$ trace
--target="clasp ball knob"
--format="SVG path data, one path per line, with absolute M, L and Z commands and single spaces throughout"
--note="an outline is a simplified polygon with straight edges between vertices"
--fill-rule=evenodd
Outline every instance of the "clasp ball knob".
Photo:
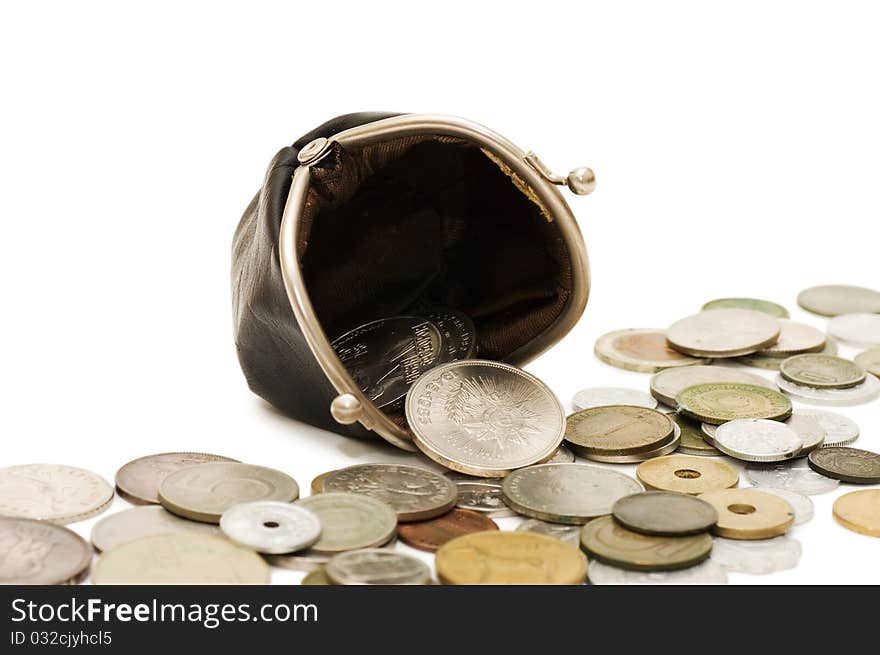
M 588 167 L 578 167 L 570 172 L 566 179 L 566 183 L 569 189 L 574 193 L 578 195 L 587 195 L 593 192 L 596 187 L 596 180 L 594 172 Z
M 346 425 L 355 423 L 360 419 L 362 412 L 362 405 L 359 399 L 351 393 L 346 393 L 335 397 L 331 403 L 330 410 L 332 416 L 338 423 Z

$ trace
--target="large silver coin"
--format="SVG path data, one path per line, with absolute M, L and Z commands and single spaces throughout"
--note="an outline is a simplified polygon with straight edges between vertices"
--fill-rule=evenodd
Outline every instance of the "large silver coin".
M 830 447 L 850 445 L 858 439 L 860 432 L 859 427 L 854 421 L 847 417 L 833 412 L 811 409 L 798 410 L 796 414 L 814 418 L 825 432 L 824 446 Z
M 0 468 L 0 516 L 28 518 L 62 524 L 80 521 L 105 511 L 110 505 L 114 496 L 113 487 L 97 474 L 83 469 L 69 466 L 49 464 L 31 464 Z
M 803 442 L 793 429 L 777 421 L 771 420 L 746 418 L 733 420 L 720 425 L 713 436 L 713 445 L 719 450 L 740 460 L 756 462 L 777 462 L 792 458 L 800 452 Z
M 538 519 L 527 519 L 516 528 L 517 531 L 521 531 L 532 532 L 552 537 L 576 547 L 580 550 L 580 533 L 582 529 L 580 525 L 568 525 L 549 522 Z
M 127 463 L 117 472 L 115 480 L 116 488 L 121 496 L 133 503 L 142 504 L 159 504 L 158 489 L 162 480 L 170 474 L 183 468 L 200 464 L 216 462 L 237 462 L 237 460 L 213 454 L 190 452 L 173 452 L 151 455 L 139 458 Z
M 705 311 L 678 321 L 668 329 L 668 339 L 672 347 L 679 351 L 692 356 L 720 358 L 741 356 L 764 349 L 777 341 L 780 334 L 779 320 L 760 311 L 744 309 L 715 309 Z
M 468 360 L 439 366 L 422 375 L 406 395 L 406 417 L 414 435 L 415 443 L 427 456 L 450 469 L 469 474 L 490 477 L 502 477 L 509 471 L 542 461 L 550 457 L 561 443 L 565 429 L 565 416 L 562 406 L 547 386 L 535 377 L 510 365 L 483 360 Z
M 797 540 L 787 536 L 780 536 L 775 538 L 756 540 L 740 540 L 715 537 L 710 560 L 730 571 L 759 575 L 771 573 L 795 567 L 800 560 L 801 546 Z
M 195 532 L 210 536 L 223 536 L 217 525 L 182 519 L 159 506 L 152 505 L 132 508 L 106 516 L 94 525 L 91 532 L 91 542 L 98 551 L 106 551 L 119 545 L 142 537 L 173 532 Z
M 686 585 L 711 584 L 727 584 L 728 576 L 724 568 L 708 560 L 695 566 L 679 570 L 669 571 L 637 571 L 618 568 L 595 559 L 591 559 L 588 568 L 588 576 L 590 584 L 597 585 L 620 585 L 633 584 L 648 585 L 663 584 Z
M 803 308 L 814 313 L 826 316 L 834 316 L 852 313 L 880 313 L 880 292 L 862 287 L 843 285 L 827 285 L 809 288 L 801 292 L 797 299 L 798 304 Z
M 312 545 L 319 539 L 322 527 L 318 516 L 306 508 L 294 504 L 275 501 L 255 501 L 232 506 L 223 513 L 220 520 L 220 528 L 227 537 L 238 544 L 266 554 L 281 554 L 299 551 L 307 548 Z
M 342 553 L 333 557 L 326 566 L 327 575 L 333 583 L 343 585 L 422 585 L 430 583 L 431 575 L 429 567 L 419 559 L 404 554 L 382 549 L 365 549 Z
M 475 326 L 468 316 L 449 309 L 438 309 L 428 313 L 426 317 L 437 326 L 443 336 L 446 353 L 445 361 L 450 362 L 473 358 L 477 351 L 477 338 Z
M 813 495 L 826 493 L 832 491 L 838 487 L 840 481 L 831 479 L 817 473 L 810 469 L 803 459 L 784 463 L 770 464 L 749 464 L 746 468 L 746 475 L 751 483 L 759 488 L 768 487 L 793 491 L 805 495 Z
M 801 410 L 794 410 L 791 417 L 785 420 L 785 425 L 793 430 L 802 441 L 802 447 L 796 457 L 805 457 L 813 450 L 823 445 L 826 434 L 825 430 L 817 419 Z
M 323 492 L 343 492 L 364 494 L 378 499 L 388 504 L 397 512 L 398 520 L 402 522 L 425 520 L 444 514 L 455 506 L 457 498 L 457 490 L 455 484 L 448 478 L 443 475 L 420 467 L 389 464 L 361 464 L 333 471 L 323 481 Z
M 575 411 L 596 407 L 623 405 L 637 406 L 652 409 L 656 408 L 658 403 L 655 398 L 644 392 L 625 388 L 611 387 L 595 387 L 582 390 L 575 394 L 572 403 Z
M 828 333 L 839 340 L 855 346 L 867 347 L 880 345 L 880 314 L 845 314 L 832 318 L 828 324 Z
M 358 327 L 335 339 L 331 344 L 337 355 L 361 390 L 377 407 L 382 408 L 401 400 L 419 376 L 440 361 L 445 361 L 446 351 L 443 336 L 435 324 L 423 318 L 411 316 L 399 316 L 374 321 Z
M 506 503 L 517 512 L 523 515 L 552 522 L 568 524 L 583 524 L 593 518 L 610 514 L 613 504 L 622 497 L 643 491 L 643 486 L 631 477 L 608 469 L 580 464 L 544 464 L 521 469 L 510 473 L 504 480 L 502 487 Z
M 388 542 L 396 534 L 397 516 L 393 509 L 386 503 L 366 495 L 346 493 L 322 493 L 299 500 L 298 504 L 315 513 L 319 518 L 322 528 L 320 539 L 312 546 L 311 551 L 318 554 L 333 554 L 344 551 L 376 547 Z
M 844 389 L 819 389 L 795 384 L 785 379 L 780 375 L 776 379 L 779 388 L 787 394 L 809 404 L 835 406 L 851 406 L 863 404 L 871 401 L 880 396 L 880 380 L 872 376 L 868 376 L 864 382 L 856 386 Z
M 808 496 L 786 489 L 781 489 L 769 487 L 761 487 L 760 490 L 777 496 L 789 503 L 794 510 L 794 524 L 798 525 L 809 521 L 814 516 L 814 506 L 813 502 Z
M 456 480 L 457 496 L 456 508 L 467 509 L 485 514 L 490 517 L 495 518 L 514 516 L 515 512 L 507 506 L 504 500 L 500 481 L 469 479 L 471 480 Z
M 816 328 L 809 325 L 785 319 L 777 319 L 780 326 L 780 336 L 776 343 L 756 353 L 758 355 L 781 358 L 800 353 L 819 352 L 825 347 L 826 337 L 825 333 Z
M 676 407 L 676 398 L 683 389 L 700 384 L 719 383 L 737 383 L 759 385 L 775 391 L 779 388 L 772 382 L 757 374 L 725 366 L 705 365 L 707 366 L 695 366 L 664 370 L 651 377 L 650 386 L 651 394 L 661 402 L 671 407 Z
M 81 537 L 69 529 L 51 523 L 23 518 L 0 517 L 0 585 L 48 585 L 75 584 L 87 573 L 91 560 L 92 550 Z

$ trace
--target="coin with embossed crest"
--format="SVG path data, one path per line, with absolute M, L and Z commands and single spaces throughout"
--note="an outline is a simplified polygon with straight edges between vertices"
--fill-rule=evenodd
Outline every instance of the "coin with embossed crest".
M 782 306 L 776 303 L 769 301 L 760 299 L 750 298 L 731 297 L 712 300 L 703 305 L 702 310 L 729 309 L 734 308 L 758 311 L 780 319 L 785 319 L 789 317 L 789 311 Z
M 575 411 L 598 407 L 622 405 L 628 405 L 652 409 L 657 407 L 657 401 L 647 393 L 633 389 L 614 387 L 593 387 L 582 390 L 575 394 L 572 404 Z
M 808 463 L 811 468 L 822 475 L 845 482 L 856 484 L 880 484 L 880 454 L 865 450 L 848 447 L 828 447 L 815 450 L 808 455 Z
M 856 346 L 867 347 L 880 345 L 880 314 L 872 314 L 861 313 L 857 314 L 846 314 L 834 317 L 828 323 L 828 333 L 843 342 Z
M 325 565 L 325 572 L 332 583 L 343 585 L 422 585 L 430 583 L 431 573 L 429 567 L 419 559 L 398 552 L 375 548 L 350 551 L 336 555 Z
M 172 532 L 194 532 L 214 536 L 223 536 L 217 525 L 183 519 L 169 512 L 160 506 L 150 505 L 131 508 L 123 511 L 110 514 L 99 521 L 93 526 L 91 533 L 91 542 L 98 551 L 105 551 L 123 543 L 147 536 Z
M 795 412 L 793 416 L 807 417 L 815 420 L 825 434 L 821 445 L 828 447 L 849 445 L 858 439 L 860 432 L 859 427 L 854 421 L 847 417 L 833 412 L 810 409 L 800 409 Z
M 131 502 L 138 504 L 159 504 L 158 489 L 161 482 L 167 475 L 183 468 L 200 464 L 216 462 L 237 462 L 237 460 L 213 454 L 190 452 L 174 452 L 146 456 L 134 460 L 124 465 L 116 474 L 115 482 L 118 493 L 123 497 Z
M 477 351 L 477 338 L 475 326 L 469 317 L 461 313 L 448 309 L 438 309 L 427 313 L 426 317 L 437 326 L 444 338 L 444 343 L 447 353 L 444 361 L 450 362 L 473 358 Z
M 669 416 L 656 410 L 628 405 L 615 405 L 588 408 L 578 411 L 566 418 L 565 444 L 584 457 L 629 455 L 656 450 L 674 437 L 675 425 Z
M 708 363 L 706 359 L 690 357 L 670 348 L 668 344 L 666 331 L 661 329 L 627 329 L 611 332 L 602 336 L 596 341 L 594 352 L 597 358 L 612 366 L 632 371 L 652 373 L 669 368 Z
M 536 533 L 552 537 L 579 548 L 580 544 L 580 537 L 581 525 L 571 525 L 548 522 L 538 519 L 527 519 L 518 526 L 516 530 Z
M 751 483 L 757 487 L 770 487 L 784 489 L 807 495 L 812 495 L 826 493 L 835 489 L 839 485 L 839 481 L 831 479 L 817 473 L 810 469 L 804 460 L 791 460 L 787 462 L 770 464 L 749 463 L 746 468 L 746 475 Z
M 755 385 L 732 383 L 698 384 L 685 389 L 679 393 L 676 399 L 678 411 L 693 419 L 706 423 L 719 424 L 736 419 L 745 418 L 757 418 L 781 420 L 790 416 L 792 409 L 791 401 L 782 393 Z
M 493 479 L 456 480 L 457 496 L 456 507 L 475 511 L 496 518 L 514 516 L 515 512 L 507 506 L 504 500 L 500 480 Z
M 713 529 L 714 533 L 721 537 L 746 540 L 766 539 L 783 534 L 789 530 L 794 523 L 794 511 L 791 505 L 781 497 L 753 488 L 715 490 L 701 494 L 699 498 L 713 505 L 718 513 L 718 520 Z
M 0 516 L 0 584 L 13 585 L 47 585 L 74 584 L 84 577 L 91 562 L 91 549 L 83 539 L 71 530 L 55 524 L 31 519 Z
M 663 584 L 686 585 L 709 584 L 724 584 L 728 583 L 728 576 L 724 568 L 709 560 L 688 568 L 670 571 L 639 571 L 629 570 L 609 565 L 595 559 L 590 561 L 588 568 L 589 582 L 593 585 L 652 585 Z
M 777 385 L 759 375 L 727 366 L 707 365 L 664 370 L 653 376 L 650 382 L 651 394 L 659 401 L 671 407 L 676 407 L 676 396 L 686 388 L 694 385 L 710 383 L 738 383 L 758 385 L 776 391 Z
M 859 533 L 880 538 L 880 489 L 869 489 L 847 493 L 841 496 L 836 500 L 833 506 L 833 516 L 842 526 Z
M 457 537 L 476 532 L 499 529 L 497 524 L 485 514 L 469 510 L 455 508 L 443 515 L 429 520 L 409 523 L 399 526 L 398 533 L 400 540 L 414 548 L 430 552 L 434 552 L 447 542 Z
M 29 518 L 63 524 L 80 521 L 105 511 L 111 504 L 114 494 L 113 488 L 99 475 L 83 469 L 64 465 L 46 464 L 30 464 L 13 466 L 0 469 L 0 515 L 11 517 Z
M 853 387 L 865 381 L 866 371 L 853 362 L 839 357 L 817 354 L 804 354 L 790 357 L 784 360 L 780 366 L 780 374 L 782 378 L 795 384 L 820 389 L 843 389 Z
M 547 386 L 535 377 L 510 365 L 484 360 L 465 360 L 436 367 L 422 375 L 408 392 L 405 408 L 408 422 L 413 432 L 415 443 L 427 456 L 448 468 L 464 473 L 489 477 L 502 477 L 509 471 L 542 461 L 550 457 L 561 443 L 565 427 L 565 416 L 562 406 Z
M 322 527 L 321 536 L 308 552 L 320 555 L 379 546 L 391 540 L 396 535 L 397 519 L 396 512 L 386 503 L 370 496 L 358 494 L 331 492 L 325 492 L 320 494 L 300 499 L 297 504 L 317 514 Z
M 799 453 L 803 445 L 802 440 L 792 428 L 777 421 L 762 419 L 736 419 L 719 425 L 712 440 L 715 447 L 734 458 L 746 461 L 772 462 L 790 459 Z
M 880 348 L 873 348 L 859 354 L 854 358 L 854 362 L 876 377 L 880 378 Z
M 710 561 L 715 563 L 730 571 L 758 575 L 767 574 L 796 567 L 801 555 L 801 545 L 797 540 L 787 536 L 778 536 L 773 538 L 748 541 L 739 539 L 715 538 Z
M 776 381 L 780 388 L 787 394 L 804 402 L 816 405 L 847 406 L 859 405 L 875 400 L 880 394 L 880 380 L 872 376 L 867 376 L 864 382 L 855 386 L 841 389 L 833 388 L 818 388 L 792 383 L 779 375 Z
M 844 285 L 827 285 L 809 288 L 803 291 L 798 295 L 797 302 L 802 308 L 819 315 L 830 316 L 853 313 L 880 313 L 880 292 L 863 287 Z
M 321 533 L 321 524 L 316 514 L 305 508 L 288 502 L 270 501 L 254 501 L 234 505 L 225 511 L 220 520 L 220 528 L 227 537 L 238 544 L 266 554 L 281 554 L 299 551 L 309 547 L 317 541 Z
M 674 349 L 691 356 L 717 358 L 735 357 L 759 351 L 777 342 L 780 334 L 780 327 L 776 318 L 755 310 L 732 308 L 734 309 L 714 309 L 690 316 L 675 323 L 668 330 L 668 341 Z

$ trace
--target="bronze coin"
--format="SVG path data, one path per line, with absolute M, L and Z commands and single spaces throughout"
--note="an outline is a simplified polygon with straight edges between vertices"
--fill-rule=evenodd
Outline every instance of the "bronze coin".
M 455 508 L 449 512 L 433 519 L 400 525 L 398 529 L 398 536 L 405 543 L 414 548 L 430 552 L 435 552 L 442 546 L 453 539 L 468 534 L 499 529 L 498 525 L 490 518 L 484 514 L 470 510 Z
M 659 491 L 650 491 L 627 496 L 617 501 L 612 509 L 613 518 L 625 528 L 643 534 L 661 536 L 684 536 L 709 531 L 718 520 L 718 513 L 712 505 L 692 495 L 675 492 Z
M 880 484 L 880 454 L 865 450 L 848 447 L 827 447 L 812 451 L 808 456 L 808 465 L 815 471 L 827 477 L 855 484 Z

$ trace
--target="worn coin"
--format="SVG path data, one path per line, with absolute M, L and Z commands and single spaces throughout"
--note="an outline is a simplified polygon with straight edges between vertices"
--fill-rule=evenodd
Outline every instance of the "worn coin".
M 865 450 L 848 447 L 827 447 L 812 451 L 807 459 L 810 467 L 822 475 L 845 482 L 857 484 L 880 484 L 880 454 Z
M 582 456 L 592 460 L 606 463 L 625 464 L 642 462 L 650 459 L 667 455 L 677 450 L 681 442 L 681 430 L 677 424 L 673 424 L 673 434 L 653 449 L 648 451 L 642 451 L 633 453 L 615 454 L 599 454 L 595 452 L 589 453 L 579 451 Z
M 538 519 L 527 519 L 518 526 L 516 530 L 536 533 L 552 537 L 576 547 L 580 548 L 580 537 L 581 525 L 568 525 L 549 522 Z
M 142 585 L 163 584 L 171 585 L 186 584 L 269 584 L 271 571 L 265 561 L 252 550 L 239 546 L 224 538 L 185 532 L 174 532 L 143 537 L 120 545 L 103 553 L 93 567 L 92 580 L 94 584 Z
M 91 541 L 97 551 L 105 551 L 127 542 L 146 536 L 175 532 L 193 532 L 210 536 L 223 536 L 217 525 L 183 519 L 169 512 L 160 506 L 149 505 L 129 509 L 108 515 L 96 523 L 91 530 Z
M 627 529 L 643 534 L 661 536 L 684 536 L 708 531 L 717 521 L 717 513 L 713 506 L 691 495 L 674 492 L 658 491 L 650 491 L 631 495 L 617 500 L 612 509 L 612 515 L 617 522 Z
M 876 377 L 880 377 L 880 348 L 873 348 L 859 354 L 854 358 L 854 362 Z
M 859 533 L 880 538 L 880 489 L 869 489 L 847 493 L 841 496 L 836 500 L 833 506 L 833 515 L 836 520 L 845 527 Z
M 853 362 L 839 357 L 817 354 L 804 354 L 790 357 L 784 360 L 780 366 L 780 376 L 788 381 L 799 385 L 822 389 L 843 389 L 855 386 L 865 381 L 866 371 Z
M 589 457 L 594 454 L 599 455 L 626 455 L 655 450 L 670 440 L 673 436 L 675 425 L 669 416 L 656 410 L 628 405 L 615 405 L 583 409 L 567 417 L 566 422 L 565 443 L 582 456 Z
M 317 541 L 321 533 L 321 524 L 317 515 L 302 506 L 276 501 L 254 501 L 234 505 L 225 511 L 220 519 L 220 528 L 227 537 L 238 544 L 266 554 L 281 554 L 299 551 L 307 548 Z
M 649 489 L 671 491 L 695 495 L 712 490 L 729 488 L 735 486 L 739 479 L 736 470 L 722 461 L 686 455 L 670 455 L 642 462 L 636 469 L 636 477 Z
M 733 308 L 744 309 L 762 312 L 780 319 L 784 319 L 789 317 L 789 313 L 787 309 L 776 303 L 766 300 L 751 298 L 722 298 L 710 301 L 703 305 L 702 310 L 727 309 Z
M 826 285 L 809 288 L 803 291 L 798 295 L 797 302 L 802 308 L 819 315 L 830 316 L 853 313 L 880 313 L 880 292 L 863 287 L 843 285 Z
M 302 579 L 300 583 L 302 585 L 310 586 L 325 585 L 331 585 L 333 584 L 327 575 L 324 564 L 306 574 Z
M 746 461 L 769 462 L 782 461 L 796 456 L 802 448 L 803 442 L 794 430 L 786 425 L 777 421 L 762 419 L 736 419 L 718 426 L 713 439 L 714 446 L 732 457 Z
M 295 480 L 284 473 L 267 467 L 238 463 L 217 462 L 183 468 L 170 474 L 163 479 L 159 488 L 159 499 L 163 506 L 171 512 L 189 519 L 212 523 L 218 523 L 224 511 L 237 503 L 259 500 L 274 500 L 288 502 L 298 499 L 299 489 Z
M 835 338 L 852 345 L 866 347 L 880 345 L 880 314 L 853 313 L 837 316 L 828 321 L 828 332 Z
M 746 476 L 753 485 L 763 488 L 770 487 L 788 490 L 807 495 L 813 495 L 825 493 L 833 490 L 839 485 L 839 481 L 831 479 L 817 473 L 810 469 L 804 460 L 794 460 L 785 463 L 765 464 L 749 463 L 746 468 Z
M 627 529 L 616 523 L 610 515 L 597 519 L 585 525 L 581 533 L 581 548 L 590 555 L 609 564 L 623 568 L 635 570 L 673 570 L 686 568 L 698 564 L 708 557 L 712 547 L 712 537 L 707 533 L 674 537 L 645 535 Z
M 822 445 L 827 446 L 844 446 L 855 442 L 859 436 L 859 428 L 857 424 L 846 416 L 827 411 L 810 409 L 804 409 L 795 411 L 795 416 L 809 417 L 816 421 L 823 431 L 825 436 Z
M 793 568 L 798 564 L 801 556 L 801 545 L 797 540 L 787 536 L 778 536 L 773 538 L 748 541 L 737 539 L 715 538 L 710 560 L 730 571 L 758 575 L 762 575 Z
M 670 416 L 680 429 L 680 443 L 678 451 L 683 454 L 707 456 L 719 456 L 722 454 L 718 450 L 705 439 L 700 424 L 678 414 Z
M 710 366 L 696 366 L 662 371 L 653 376 L 650 382 L 651 393 L 658 401 L 675 408 L 677 395 L 685 388 L 700 384 L 713 383 L 738 383 L 758 385 L 775 391 L 779 390 L 776 384 L 756 374 L 726 366 L 708 365 Z
M 571 524 L 582 524 L 596 517 L 609 514 L 614 503 L 622 497 L 643 491 L 642 486 L 635 480 L 621 473 L 604 468 L 579 464 L 542 464 L 513 471 L 505 478 L 502 486 L 505 502 L 519 514 L 552 522 Z
M 579 549 L 552 537 L 534 533 L 516 531 L 512 532 L 490 531 L 462 536 L 447 543 L 437 551 L 435 561 L 438 578 L 445 584 L 462 585 L 485 584 L 495 585 L 508 584 L 577 585 L 583 583 L 586 577 L 587 559 Z
M 87 470 L 69 466 L 50 464 L 30 464 L 13 466 L 0 469 L 0 514 L 8 517 L 29 518 L 63 524 L 80 521 L 105 511 L 110 505 L 114 496 L 114 490 L 103 478 Z
M 595 344 L 594 352 L 598 359 L 610 365 L 627 370 L 652 373 L 669 368 L 708 363 L 706 359 L 691 357 L 670 348 L 668 344 L 666 331 L 661 329 L 627 329 L 611 332 L 600 337 Z
M 792 409 L 791 401 L 779 392 L 755 385 L 732 383 L 710 383 L 688 387 L 679 393 L 676 399 L 678 411 L 693 419 L 712 424 L 719 424 L 736 419 L 745 418 L 784 419 L 791 415 Z
M 756 353 L 758 355 L 781 358 L 789 357 L 795 354 L 818 352 L 825 348 L 826 338 L 825 333 L 809 325 L 785 319 L 779 319 L 780 335 L 776 343 Z
M 664 584 L 685 585 L 708 584 L 727 584 L 728 578 L 726 570 L 709 559 L 695 566 L 673 571 L 633 571 L 609 565 L 595 559 L 590 561 L 588 568 L 588 574 L 590 585 L 619 585 L 634 584 L 649 585 Z
M 486 515 L 475 511 L 456 508 L 443 515 L 429 520 L 405 524 L 399 527 L 398 534 L 401 540 L 412 547 L 429 552 L 434 552 L 447 542 L 462 535 L 491 530 L 499 530 L 498 525 Z
M 372 548 L 341 553 L 333 557 L 327 564 L 324 569 L 331 583 L 343 585 L 424 585 L 430 583 L 431 575 L 429 567 L 422 561 L 411 556 L 389 550 Z
M 161 482 L 168 475 L 180 469 L 200 464 L 218 462 L 237 462 L 238 460 L 212 454 L 192 452 L 173 452 L 145 456 L 129 462 L 119 469 L 115 479 L 116 489 L 123 498 L 135 504 L 159 504 L 158 489 Z
M 500 481 L 487 480 L 462 480 L 456 481 L 457 493 L 456 507 L 475 511 L 496 518 L 514 516 L 515 512 L 507 506 L 504 500 Z
M 801 449 L 796 455 L 796 457 L 806 457 L 809 452 L 823 445 L 825 440 L 826 432 L 818 420 L 813 416 L 801 410 L 794 410 L 791 416 L 784 422 L 786 426 L 793 430 L 800 439 L 802 443 Z
M 445 513 L 455 506 L 457 499 L 456 485 L 446 476 L 420 467 L 389 464 L 361 464 L 337 470 L 326 477 L 323 484 L 323 490 L 327 492 L 341 492 L 365 494 L 385 502 L 395 510 L 400 522 L 425 520 Z
M 430 458 L 448 468 L 464 473 L 489 477 L 503 477 L 508 471 L 549 459 L 561 443 L 565 428 L 565 416 L 562 406 L 547 386 L 535 377 L 510 365 L 484 360 L 466 360 L 439 366 L 422 375 L 407 394 L 406 417 L 413 432 L 416 445 Z
M 543 463 L 574 463 L 576 458 L 573 452 L 564 446 L 560 446 L 552 456 Z
M 627 405 L 653 409 L 657 407 L 657 401 L 647 393 L 631 389 L 616 387 L 590 387 L 582 390 L 575 394 L 572 404 L 575 411 L 597 407 Z
M 372 497 L 360 494 L 326 492 L 321 494 L 301 499 L 298 504 L 315 513 L 319 518 L 322 528 L 321 535 L 318 541 L 311 546 L 311 551 L 318 554 L 334 553 L 351 550 L 376 547 L 388 542 L 396 534 L 397 516 L 393 509 L 386 503 Z
M 716 358 L 735 357 L 759 351 L 777 342 L 780 334 L 780 327 L 777 319 L 759 311 L 735 308 L 705 311 L 678 321 L 668 329 L 668 341 L 673 348 L 690 356 Z
M 31 519 L 0 516 L 0 584 L 13 585 L 50 585 L 75 584 L 85 576 L 91 562 L 91 549 L 81 537 L 67 528 L 51 523 Z
M 324 483 L 325 479 L 337 470 L 334 469 L 320 474 L 314 478 L 312 480 L 310 484 L 310 491 L 312 495 L 322 493 L 324 489 L 323 488 Z
M 440 309 L 429 312 L 426 316 L 440 331 L 444 339 L 446 354 L 445 361 L 450 362 L 473 358 L 477 351 L 477 338 L 475 326 L 469 317 L 459 312 L 448 309 Z
M 868 376 L 864 382 L 856 386 L 843 389 L 836 389 L 828 388 L 822 389 L 796 384 L 778 376 L 776 381 L 780 388 L 787 394 L 798 399 L 811 404 L 841 406 L 847 406 L 863 404 L 871 401 L 880 396 L 880 380 L 872 376 Z
M 718 513 L 718 520 L 713 530 L 716 535 L 732 539 L 752 540 L 757 539 L 766 539 L 783 534 L 789 530 L 794 522 L 794 510 L 788 502 L 775 495 L 752 488 L 726 489 L 712 491 L 702 494 L 698 497 L 713 505 Z
M 761 487 L 759 491 L 764 491 L 780 497 L 791 505 L 794 511 L 794 525 L 798 525 L 809 521 L 814 516 L 814 505 L 811 499 L 807 496 L 790 490 L 768 487 Z

